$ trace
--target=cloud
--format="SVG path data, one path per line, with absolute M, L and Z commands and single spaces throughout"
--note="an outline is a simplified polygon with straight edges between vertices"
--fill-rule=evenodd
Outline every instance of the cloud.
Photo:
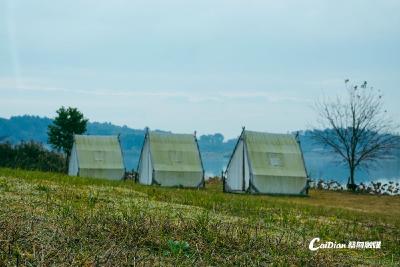
M 221 103 L 233 100 L 248 101 L 257 100 L 261 100 L 273 103 L 289 102 L 296 103 L 310 103 L 311 100 L 306 98 L 290 96 L 290 92 L 286 92 L 284 93 L 275 91 L 247 90 L 200 90 L 200 92 L 188 90 L 143 90 L 133 89 L 129 90 L 115 89 L 103 89 L 99 88 L 83 89 L 74 89 L 45 85 L 46 83 L 41 83 L 34 80 L 21 80 L 17 84 L 14 78 L 8 78 L 0 78 L 0 90 L 7 90 L 28 91 L 40 93 L 65 93 L 79 95 L 114 97 L 120 97 L 145 98 L 149 97 L 158 98 L 166 98 L 183 99 L 187 101 L 195 103 L 210 102 L 216 102 Z
M 14 1 L 10 0 L 5 0 L 5 14 L 4 19 L 5 17 L 6 31 L 6 35 L 8 38 L 8 45 L 9 53 L 11 58 L 12 66 L 15 78 L 15 84 L 19 85 L 21 77 L 21 73 L 20 58 L 17 44 L 16 33 L 15 15 L 14 8 L 15 10 Z

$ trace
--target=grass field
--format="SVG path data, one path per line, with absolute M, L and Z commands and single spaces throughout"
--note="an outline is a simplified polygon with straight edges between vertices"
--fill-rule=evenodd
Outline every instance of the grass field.
M 311 191 L 309 197 L 263 196 L 224 194 L 220 182 L 208 183 L 205 190 L 151 187 L 121 181 L 115 182 L 95 179 L 71 177 L 58 174 L 4 169 L 0 169 L 0 266 L 76 265 L 91 266 L 158 265 L 189 266 L 195 265 L 206 266 L 236 265 L 251 266 L 274 264 L 279 265 L 400 265 L 400 197 L 352 194 L 345 192 Z M 313 252 L 308 249 L 309 241 L 317 236 L 323 241 L 346 243 L 350 241 L 382 241 L 382 249 L 358 249 L 320 250 Z

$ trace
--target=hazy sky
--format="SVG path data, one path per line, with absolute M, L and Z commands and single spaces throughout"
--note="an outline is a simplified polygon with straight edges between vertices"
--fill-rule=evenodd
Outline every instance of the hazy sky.
M 256 1 L 212 0 L 190 1 L 76 0 L 38 0 L 34 1 L 14 0 L 0 0 L 0 117 L 24 114 L 31 114 L 53 117 L 56 109 L 62 105 L 78 107 L 91 121 L 107 121 L 136 128 L 148 127 L 189 133 L 196 129 L 200 134 L 220 132 L 229 137 L 239 135 L 243 124 L 249 129 L 276 132 L 284 132 L 306 128 L 316 120 L 311 106 L 321 95 L 330 96 L 343 93 L 345 77 L 357 82 L 365 80 L 383 91 L 388 112 L 400 122 L 400 1 L 336 1 Z

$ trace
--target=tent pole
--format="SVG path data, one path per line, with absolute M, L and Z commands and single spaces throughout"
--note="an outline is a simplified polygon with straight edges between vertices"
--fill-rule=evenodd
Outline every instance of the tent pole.
M 244 142 L 242 139 L 243 144 L 242 157 L 242 191 L 245 191 L 246 190 L 245 185 L 246 187 L 245 174 L 245 151 Z
M 199 145 L 197 138 L 197 133 L 198 132 L 194 131 L 194 137 L 197 148 L 200 161 L 202 170 L 202 183 L 201 183 L 203 188 L 205 188 L 205 171 L 202 158 L 200 150 Z
M 121 138 L 120 140 L 121 135 L 119 132 L 117 137 L 119 146 L 121 153 L 122 161 L 124 169 L 124 179 L 125 181 L 127 171 L 126 169 L 125 162 L 124 151 L 123 153 L 121 142 Z
M 225 185 L 225 180 L 224 173 L 225 172 L 221 171 L 221 177 L 223 185 L 223 192 L 226 192 Z
M 148 137 L 149 129 L 150 128 L 146 127 L 146 130 L 143 143 L 142 146 L 139 158 L 138 164 L 136 169 L 135 182 L 139 182 L 139 170 L 142 159 L 143 151 L 146 140 Z
M 307 179 L 305 190 L 305 194 L 308 195 L 309 187 L 309 176 L 305 162 L 304 156 L 303 153 L 301 146 L 301 143 L 299 135 L 299 131 L 297 131 L 295 137 L 296 140 L 298 144 L 302 160 Z

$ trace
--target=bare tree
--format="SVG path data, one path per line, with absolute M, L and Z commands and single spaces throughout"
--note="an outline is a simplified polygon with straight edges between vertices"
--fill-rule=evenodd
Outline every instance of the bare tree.
M 356 186 L 355 181 L 355 173 L 358 168 L 368 168 L 375 165 L 381 160 L 391 155 L 399 145 L 399 136 L 394 133 L 398 128 L 388 116 L 386 111 L 383 106 L 383 101 L 381 92 L 372 87 L 368 87 L 366 81 L 359 86 L 350 85 L 347 78 L 345 83 L 348 94 L 348 98 L 338 97 L 333 100 L 324 100 L 316 103 L 316 110 L 318 113 L 320 130 L 313 130 L 313 136 L 314 140 L 323 145 L 338 156 L 339 161 L 347 166 L 349 170 L 349 176 L 347 185 L 349 189 L 355 190 Z

